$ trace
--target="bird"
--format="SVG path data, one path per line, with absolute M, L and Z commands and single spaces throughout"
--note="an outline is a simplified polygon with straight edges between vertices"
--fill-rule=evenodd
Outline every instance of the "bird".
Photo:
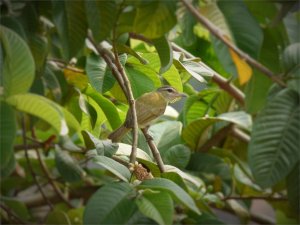
M 135 104 L 137 119 L 138 127 L 142 129 L 148 127 L 153 120 L 164 114 L 166 108 L 168 103 L 172 103 L 178 100 L 182 97 L 186 97 L 186 94 L 178 92 L 176 89 L 170 86 L 166 85 L 159 88 L 155 91 L 150 92 L 144 94 L 135 100 Z M 121 126 L 111 133 L 108 137 L 113 142 L 118 142 L 131 130 L 132 122 L 132 115 L 131 110 L 128 110 L 125 121 Z

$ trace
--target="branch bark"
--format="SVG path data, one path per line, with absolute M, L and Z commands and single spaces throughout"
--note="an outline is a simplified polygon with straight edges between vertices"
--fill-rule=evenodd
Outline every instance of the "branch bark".
M 165 172 L 164 164 L 161 157 L 160 153 L 155 144 L 152 137 L 148 134 L 148 128 L 143 128 L 141 129 L 151 150 L 152 154 L 154 158 L 157 163 L 161 173 Z
M 241 57 L 244 60 L 252 66 L 270 78 L 270 79 L 278 84 L 283 87 L 286 87 L 286 84 L 279 78 L 269 69 L 257 61 L 241 50 L 236 46 L 222 34 L 221 30 L 208 20 L 208 19 L 201 15 L 197 9 L 193 7 L 193 5 L 186 0 L 181 0 L 181 1 L 194 17 L 206 28 L 215 36 L 219 39 L 228 47 Z

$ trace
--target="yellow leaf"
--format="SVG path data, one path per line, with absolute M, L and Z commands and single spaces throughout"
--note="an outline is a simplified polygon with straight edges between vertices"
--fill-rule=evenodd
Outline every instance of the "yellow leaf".
M 88 83 L 88 79 L 86 75 L 85 76 L 84 71 L 76 68 L 69 69 L 71 68 L 65 68 L 63 71 L 65 78 L 68 83 L 69 84 L 74 86 L 82 90 L 86 88 Z
M 248 82 L 252 75 L 252 68 L 242 59 L 232 50 L 229 47 L 229 51 L 232 59 L 236 67 L 238 74 L 239 81 L 240 85 L 242 85 Z

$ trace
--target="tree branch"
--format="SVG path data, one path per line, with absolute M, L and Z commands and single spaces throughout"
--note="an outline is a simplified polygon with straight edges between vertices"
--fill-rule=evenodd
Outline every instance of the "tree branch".
M 244 60 L 252 66 L 270 78 L 271 80 L 275 82 L 281 86 L 285 87 L 286 85 L 283 81 L 276 76 L 273 72 L 259 62 L 254 59 L 247 54 L 242 51 L 223 35 L 221 31 L 212 23 L 206 18 L 200 14 L 198 10 L 193 7 L 194 6 L 187 1 L 189 0 L 181 0 L 181 1 L 194 17 L 206 28 L 215 36 L 219 39 L 228 47 L 241 57 Z
M 33 169 L 29 158 L 28 151 L 27 140 L 26 136 L 26 132 L 25 119 L 23 115 L 21 120 L 22 126 L 22 133 L 23 143 L 25 151 L 25 156 L 28 166 L 30 172 L 38 188 L 38 189 L 42 196 L 49 206 L 51 210 L 53 210 L 53 206 L 52 204 L 46 196 L 46 195 L 43 190 L 37 179 L 36 175 Z
M 279 197 L 263 196 L 228 196 L 226 197 L 225 197 L 221 200 L 225 201 L 233 199 L 238 200 L 258 200 L 275 201 L 288 201 L 288 199 L 284 197 Z
M 160 153 L 155 144 L 152 137 L 148 134 L 148 128 L 143 128 L 141 129 L 151 150 L 152 154 L 154 158 L 157 163 L 161 173 L 165 172 L 164 164 L 161 157 Z

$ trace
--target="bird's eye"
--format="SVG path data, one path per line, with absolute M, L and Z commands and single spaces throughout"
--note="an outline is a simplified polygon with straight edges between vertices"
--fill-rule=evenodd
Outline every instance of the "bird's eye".
M 170 93 L 174 91 L 170 88 L 166 90 Z

